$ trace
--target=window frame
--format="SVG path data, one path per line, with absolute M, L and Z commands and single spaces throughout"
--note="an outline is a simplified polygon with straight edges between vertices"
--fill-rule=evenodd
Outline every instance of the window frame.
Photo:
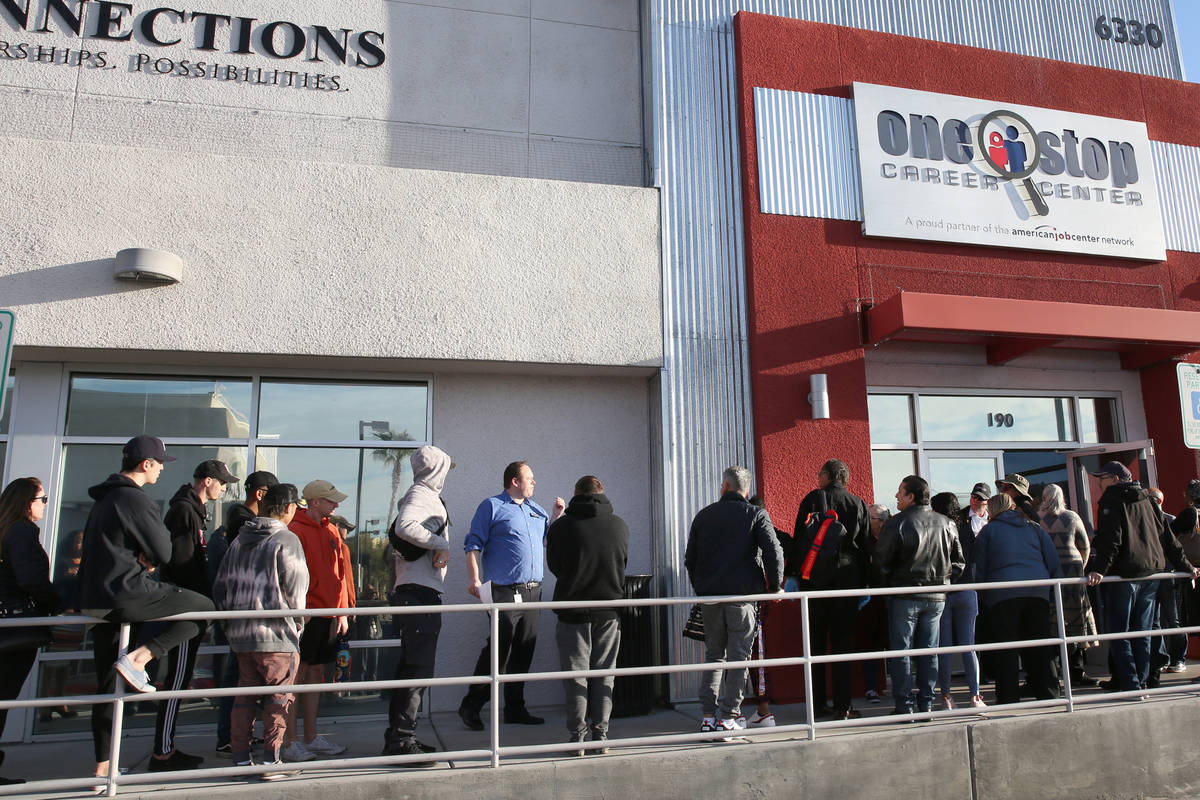
M 1039 450 L 1062 452 L 1107 445 L 1120 445 L 1129 441 L 1122 394 L 1121 391 L 1045 389 L 1000 390 L 992 387 L 973 389 L 924 386 L 920 387 L 884 386 L 868 385 L 867 396 L 883 394 L 905 395 L 910 398 L 914 438 L 912 442 L 900 443 L 870 441 L 870 451 L 915 451 L 918 474 L 926 478 L 930 472 L 928 458 L 929 452 L 958 451 L 972 451 Z M 1048 397 L 1070 399 L 1069 410 L 1073 417 L 1073 439 L 1065 441 L 1004 441 L 970 440 L 952 441 L 926 440 L 922 423 L 920 400 L 922 395 L 977 397 Z M 1108 398 L 1115 402 L 1116 424 L 1119 442 L 1083 442 L 1080 429 L 1081 399 Z

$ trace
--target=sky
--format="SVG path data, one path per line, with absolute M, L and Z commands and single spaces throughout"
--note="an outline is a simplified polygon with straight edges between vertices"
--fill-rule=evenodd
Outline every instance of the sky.
M 1186 78 L 1190 81 L 1200 83 L 1200 0 L 1174 0 L 1174 8 L 1181 49 L 1183 54 Z

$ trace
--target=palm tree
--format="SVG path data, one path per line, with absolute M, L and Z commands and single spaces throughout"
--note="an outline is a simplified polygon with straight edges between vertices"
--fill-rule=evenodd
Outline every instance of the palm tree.
M 414 450 L 405 448 L 380 448 L 372 451 L 372 456 L 374 460 L 380 463 L 391 466 L 392 490 L 388 514 L 388 520 L 396 513 L 397 504 L 401 486 L 403 465 Z M 396 431 L 389 428 L 384 431 L 375 431 L 374 436 L 381 441 L 411 441 L 413 437 L 407 430 Z

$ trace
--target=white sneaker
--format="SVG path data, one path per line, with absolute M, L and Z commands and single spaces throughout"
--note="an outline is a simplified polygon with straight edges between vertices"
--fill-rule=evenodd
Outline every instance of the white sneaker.
M 339 755 L 346 752 L 347 747 L 331 742 L 322 735 L 318 735 L 310 742 L 305 743 L 306 749 L 313 753 L 320 755 Z
M 747 727 L 751 728 L 770 727 L 775 727 L 776 723 L 774 715 L 769 713 L 765 715 L 761 715 L 756 712 L 747 722 Z
M 726 732 L 736 734 L 745 729 L 745 724 L 739 724 L 737 720 L 733 719 L 725 719 L 717 718 L 714 722 L 715 730 L 719 732 Z M 725 742 L 742 741 L 746 741 L 745 737 L 731 736 L 725 736 L 720 740 Z
M 737 717 L 726 720 L 718 720 L 718 729 L 733 730 L 744 730 L 746 727 L 746 721 L 744 716 L 739 715 Z
M 312 752 L 301 741 L 297 740 L 283 747 L 282 754 L 283 760 L 291 762 L 301 762 L 314 760 L 318 757 Z

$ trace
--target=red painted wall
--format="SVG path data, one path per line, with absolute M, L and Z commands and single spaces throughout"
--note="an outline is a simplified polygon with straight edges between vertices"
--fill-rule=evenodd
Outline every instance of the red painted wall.
M 1193 110 L 1200 106 L 1200 85 L 898 36 L 742 12 L 735 20 L 749 307 L 750 349 L 759 487 L 780 527 L 791 528 L 800 499 L 815 485 L 815 473 L 826 458 L 839 456 L 851 467 L 851 489 L 868 499 L 872 493 L 860 303 L 882 302 L 901 290 L 1150 307 L 1165 308 L 1200 311 L 1200 254 L 1169 251 L 1166 263 L 1134 262 L 1073 255 L 862 237 L 859 223 L 762 214 L 759 209 L 753 88 L 760 87 L 851 97 L 851 82 L 858 81 L 1143 121 L 1152 139 L 1200 147 L 1200 128 Z M 1141 376 L 1149 433 L 1155 439 L 1159 474 L 1170 508 L 1181 504 L 1180 492 L 1197 473 L 1196 453 L 1182 446 L 1174 368 L 1169 363 L 1144 370 Z M 812 420 L 807 400 L 809 375 L 820 372 L 830 375 L 832 420 Z

